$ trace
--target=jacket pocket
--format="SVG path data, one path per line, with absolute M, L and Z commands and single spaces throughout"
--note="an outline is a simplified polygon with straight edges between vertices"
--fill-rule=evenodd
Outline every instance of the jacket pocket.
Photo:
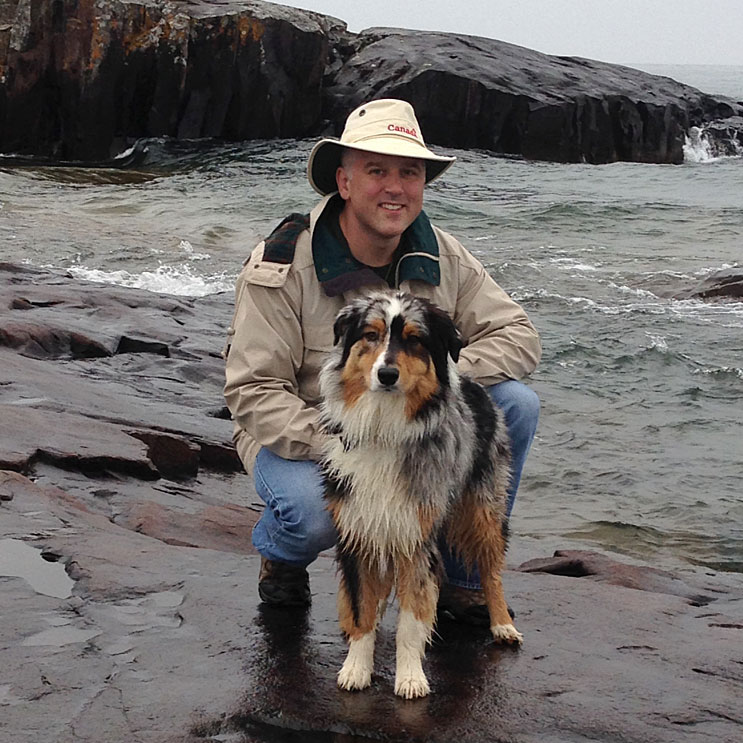
M 323 365 L 328 359 L 333 347 L 333 335 L 332 322 L 326 323 L 314 323 L 306 324 L 304 330 L 304 346 L 302 367 L 298 376 L 299 392 L 301 397 L 308 403 L 312 405 L 317 405 L 320 399 L 319 380 L 319 373 Z
M 333 321 L 325 323 L 305 323 L 304 328 L 304 342 L 305 350 L 317 351 L 327 353 L 331 351 L 333 347 Z

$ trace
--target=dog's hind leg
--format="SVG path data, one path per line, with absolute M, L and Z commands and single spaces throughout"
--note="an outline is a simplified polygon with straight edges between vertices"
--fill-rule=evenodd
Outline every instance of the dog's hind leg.
M 371 682 L 377 623 L 381 617 L 382 607 L 391 589 L 392 577 L 391 573 L 382 576 L 377 571 L 361 567 L 356 559 L 347 556 L 345 564 L 341 563 L 342 577 L 338 595 L 338 602 L 340 626 L 348 640 L 349 648 L 344 664 L 338 674 L 337 681 L 339 687 L 348 690 L 356 690 L 368 687 Z
M 418 554 L 411 560 L 401 560 L 396 564 L 397 576 L 397 593 L 399 604 L 399 614 L 396 641 L 396 661 L 395 694 L 408 699 L 426 696 L 430 690 L 429 684 L 423 670 L 422 661 L 426 646 L 431 638 L 438 596 L 438 584 L 426 554 Z
M 512 623 L 502 585 L 502 571 L 505 565 L 506 537 L 503 519 L 495 508 L 470 496 L 462 500 L 450 523 L 448 536 L 455 551 L 469 566 L 478 565 L 482 587 L 490 618 L 490 627 L 492 635 L 497 642 L 521 645 L 523 636 Z
M 490 629 L 495 641 L 508 644 L 520 645 L 523 641 L 523 636 L 515 627 L 510 616 L 502 585 L 502 573 L 505 563 L 506 540 L 500 516 L 489 510 L 487 506 L 474 506 L 473 525 L 477 530 L 478 553 L 476 559 L 479 569 L 482 586 L 490 617 Z

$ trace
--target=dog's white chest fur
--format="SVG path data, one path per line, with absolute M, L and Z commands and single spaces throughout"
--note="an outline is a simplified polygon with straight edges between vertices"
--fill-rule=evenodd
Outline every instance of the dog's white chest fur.
M 349 486 L 337 515 L 337 526 L 341 540 L 353 544 L 378 560 L 397 555 L 411 555 L 422 541 L 418 504 L 409 492 L 409 484 L 401 478 L 398 452 L 382 447 L 364 447 L 345 452 L 339 441 L 329 453 L 328 461 L 337 477 L 346 480 Z

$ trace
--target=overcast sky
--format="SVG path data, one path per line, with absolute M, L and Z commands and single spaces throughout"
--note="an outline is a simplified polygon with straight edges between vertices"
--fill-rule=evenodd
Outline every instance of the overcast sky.
M 613 63 L 743 65 L 743 0 L 350 0 L 301 0 L 285 2 L 281 4 L 313 10 L 342 19 L 354 33 L 372 26 L 385 26 L 466 33 L 507 41 L 551 54 L 581 56 Z

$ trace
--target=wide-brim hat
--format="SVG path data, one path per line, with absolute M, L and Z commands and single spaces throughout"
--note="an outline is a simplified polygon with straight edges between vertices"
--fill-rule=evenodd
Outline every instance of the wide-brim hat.
M 341 163 L 341 157 L 344 149 L 348 148 L 361 151 L 387 155 L 415 158 L 425 161 L 427 184 L 445 172 L 457 157 L 437 155 L 426 147 L 412 106 L 405 101 L 394 99 L 379 99 L 361 105 L 350 114 L 340 139 L 324 138 L 315 145 L 310 155 L 307 170 L 309 182 L 318 193 L 324 195 L 337 191 L 336 172 Z

